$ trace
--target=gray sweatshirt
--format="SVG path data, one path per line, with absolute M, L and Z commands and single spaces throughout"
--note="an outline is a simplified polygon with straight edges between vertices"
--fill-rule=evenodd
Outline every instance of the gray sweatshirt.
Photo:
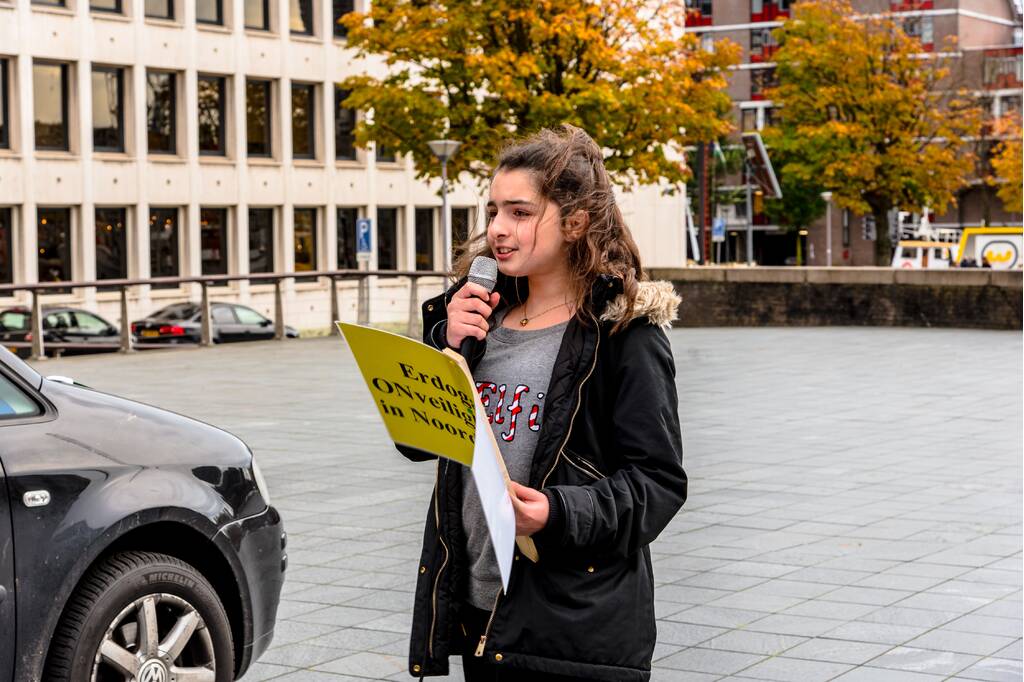
M 555 360 L 567 322 L 538 330 L 515 330 L 502 327 L 500 323 L 488 333 L 486 353 L 473 373 L 482 402 L 512 481 L 527 483 L 542 421 L 544 403 Z M 469 602 L 477 608 L 491 610 L 501 584 L 499 572 L 476 487 L 467 471 L 463 479 L 462 515 L 470 567 Z

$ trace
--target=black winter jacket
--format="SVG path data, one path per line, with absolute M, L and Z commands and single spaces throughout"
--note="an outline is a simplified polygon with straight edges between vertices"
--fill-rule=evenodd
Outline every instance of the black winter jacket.
M 460 464 L 438 458 L 438 471 L 426 525 L 414 605 L 409 670 L 414 677 L 448 675 L 448 656 L 472 652 L 500 665 L 522 670 L 524 680 L 532 670 L 614 682 L 648 680 L 656 637 L 652 570 L 648 546 L 681 508 L 687 494 L 687 478 L 682 466 L 674 362 L 669 342 L 661 327 L 674 320 L 679 300 L 669 284 L 643 282 L 632 314 L 626 312 L 619 279 L 603 276 L 594 284 L 590 320 L 571 319 L 556 357 L 528 486 L 545 491 L 552 503 L 548 526 L 534 536 L 540 558 L 536 565 L 516 551 L 507 595 L 499 594 L 485 636 L 480 641 L 466 642 L 458 614 L 467 593 L 468 568 L 461 514 L 461 477 L 468 474 Z M 423 305 L 424 342 L 439 348 L 445 347 L 446 303 L 462 283 Z M 500 306 L 513 304 L 526 294 L 526 284 L 499 275 Z M 612 324 L 629 314 L 628 326 L 610 335 Z M 428 459 L 426 453 L 400 448 L 412 460 Z M 487 350 L 483 343 L 474 362 Z

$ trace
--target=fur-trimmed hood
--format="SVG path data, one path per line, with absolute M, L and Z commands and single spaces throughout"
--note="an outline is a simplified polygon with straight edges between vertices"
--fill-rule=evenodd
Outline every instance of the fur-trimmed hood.
M 667 328 L 678 318 L 678 310 L 681 300 L 670 281 L 640 281 L 638 285 L 637 298 L 631 311 L 627 309 L 628 302 L 625 294 L 620 294 L 608 303 L 600 317 L 601 321 L 619 322 L 623 321 L 627 322 L 644 317 L 648 318 L 651 324 Z

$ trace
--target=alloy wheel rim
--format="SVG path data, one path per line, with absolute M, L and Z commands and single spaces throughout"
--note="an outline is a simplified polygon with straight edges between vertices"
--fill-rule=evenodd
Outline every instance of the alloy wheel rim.
M 90 682 L 216 682 L 216 663 L 212 637 L 201 616 L 193 606 L 179 596 L 163 593 L 143 595 L 129 604 L 115 617 L 107 629 L 95 655 Z

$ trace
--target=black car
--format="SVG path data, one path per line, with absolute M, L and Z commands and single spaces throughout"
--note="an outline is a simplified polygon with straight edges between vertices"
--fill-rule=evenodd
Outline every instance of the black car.
M 136 341 L 140 343 L 182 343 L 195 344 L 201 341 L 202 316 L 201 305 L 194 303 L 187 302 L 168 305 L 144 319 L 132 323 L 131 330 Z M 269 339 L 274 338 L 274 322 L 249 307 L 231 303 L 211 303 L 212 329 L 212 339 L 214 343 Z M 285 326 L 285 336 L 296 339 L 300 334 L 294 328 Z
M 118 350 L 120 329 L 98 315 L 83 309 L 68 307 L 44 306 L 42 310 L 42 322 L 44 346 L 50 346 L 47 354 L 75 354 Z M 31 308 L 17 307 L 0 311 L 0 346 L 18 342 L 31 343 Z M 29 357 L 30 347 L 19 347 L 11 349 L 21 357 Z M 64 348 L 60 344 L 87 344 L 94 348 L 82 347 Z
M 0 348 L 0 681 L 112 682 L 190 680 L 224 682 L 240 677 L 271 641 L 287 561 L 281 517 L 269 503 L 266 486 L 249 448 L 235 436 L 209 425 L 163 410 L 96 391 L 59 377 L 45 379 L 8 351 Z

